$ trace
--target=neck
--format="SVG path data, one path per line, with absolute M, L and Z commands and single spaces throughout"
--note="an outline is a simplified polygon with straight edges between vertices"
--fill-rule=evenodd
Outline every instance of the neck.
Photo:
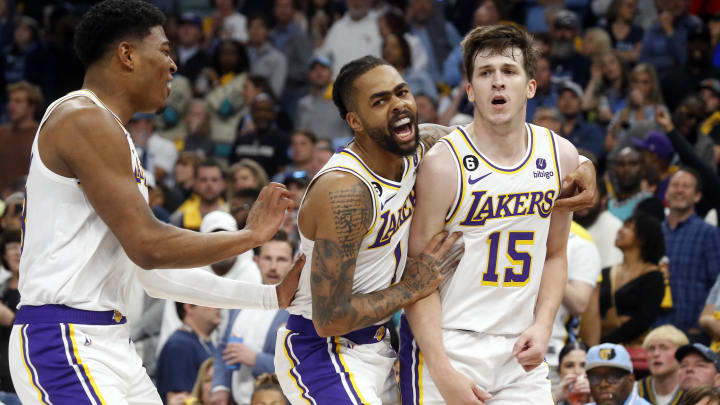
M 676 210 L 671 208 L 670 212 L 667 218 L 668 219 L 668 223 L 671 229 L 675 229 L 679 223 L 683 221 L 688 219 L 694 212 L 693 208 L 685 210 Z
M 194 319 L 186 317 L 184 322 L 198 337 L 204 341 L 209 340 L 209 336 L 212 330 L 204 330 L 208 328 L 202 328 Z
M 208 213 L 212 212 L 218 208 L 220 199 L 218 198 L 211 202 L 207 202 L 201 199 L 199 210 L 203 216 Z
M 618 201 L 623 201 L 629 198 L 630 198 L 641 191 L 639 187 L 639 186 L 633 190 L 627 191 L 618 190 Z
M 138 112 L 138 108 L 134 106 L 129 92 L 126 87 L 122 86 L 122 80 L 117 80 L 117 77 L 109 77 L 110 68 L 96 65 L 89 68 L 86 73 L 82 87 L 93 92 L 112 112 L 116 114 L 123 124 L 127 124 L 134 113 Z
M 631 269 L 631 271 L 644 263 L 641 256 L 639 248 L 635 247 L 631 247 L 633 248 L 623 249 L 623 266 L 626 271 Z
M 20 131 L 26 130 L 30 129 L 38 123 L 33 119 L 33 117 L 32 116 L 28 116 L 23 118 L 23 119 L 16 122 L 12 122 L 11 124 L 13 128 L 14 129 Z
M 293 162 L 293 166 L 298 170 L 303 170 L 307 171 L 311 168 L 312 160 L 313 159 L 309 159 L 305 161 L 297 161 Z
M 350 146 L 350 149 L 357 153 L 372 171 L 387 179 L 396 180 L 401 176 L 404 166 L 404 160 L 402 156 L 391 153 L 378 145 L 366 135 L 358 137 L 356 132 L 355 139 Z
M 527 150 L 528 145 L 527 138 L 527 132 L 525 124 L 524 108 L 521 119 L 514 119 L 507 123 L 499 125 L 494 125 L 482 119 L 475 118 L 470 127 L 469 135 L 478 146 L 482 144 L 482 152 L 487 154 L 491 159 L 498 159 L 498 163 L 505 165 L 511 165 L 517 162 L 524 155 Z
M 653 376 L 653 386 L 656 393 L 660 395 L 668 395 L 673 393 L 678 388 L 679 382 L 679 373 L 675 370 L 671 372 L 664 375 L 657 375 Z
M 16 289 L 18 288 L 19 276 L 19 272 L 17 271 L 13 271 L 10 279 L 8 283 L 9 287 L 12 289 Z
M 580 115 L 574 115 L 576 116 L 569 117 L 565 117 L 565 121 L 562 128 L 563 130 L 563 135 L 566 136 L 570 134 L 573 131 L 579 116 Z

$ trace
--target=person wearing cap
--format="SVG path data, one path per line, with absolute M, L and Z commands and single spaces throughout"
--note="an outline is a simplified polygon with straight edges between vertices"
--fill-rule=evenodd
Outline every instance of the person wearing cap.
M 701 343 L 693 343 L 679 347 L 675 353 L 675 357 L 680 364 L 680 389 L 687 390 L 698 387 L 709 386 L 715 387 L 720 386 L 720 359 L 717 354 Z
M 575 40 L 581 29 L 580 21 L 577 14 L 569 10 L 560 10 L 555 15 L 554 20 L 550 28 L 550 32 L 552 40 L 551 57 L 551 65 L 553 68 L 553 77 L 558 79 L 562 78 L 567 79 L 579 84 L 581 88 L 585 87 L 590 77 L 590 69 L 591 61 L 577 51 L 575 44 Z
M 582 105 L 583 93 L 582 89 L 578 84 L 571 81 L 563 81 L 558 87 L 558 98 L 557 103 L 558 109 L 565 119 L 560 134 L 578 148 L 582 148 L 592 152 L 598 159 L 604 155 L 604 147 L 605 135 L 602 131 L 596 124 L 586 122 L 582 114 Z
M 665 201 L 666 190 L 672 174 L 677 171 L 677 167 L 670 165 L 674 154 L 674 150 L 670 141 L 665 134 L 659 131 L 651 131 L 642 139 L 632 139 L 635 146 L 640 149 L 644 159 L 646 167 L 654 169 L 658 174 L 660 181 L 654 194 L 660 201 Z
M 212 405 L 229 405 L 233 403 L 230 398 L 240 405 L 250 403 L 255 378 L 262 374 L 275 372 L 274 357 L 278 329 L 288 321 L 289 313 L 284 310 L 231 310 L 228 316 L 227 326 L 221 329 L 222 338 L 215 353 L 214 371 L 212 383 Z M 264 285 L 280 283 L 290 269 L 293 257 L 297 247 L 289 238 L 286 232 L 279 230 L 272 239 L 254 250 L 254 261 L 257 265 Z
M 286 56 L 272 45 L 269 39 L 269 23 L 267 17 L 261 14 L 257 14 L 250 17 L 248 24 L 249 39 L 247 49 L 248 55 L 250 60 L 251 74 L 263 76 L 268 79 L 274 95 L 281 97 L 283 93 L 288 71 L 288 60 Z
M 321 54 L 317 54 L 310 60 L 307 77 L 310 84 L 309 93 L 299 100 L 297 114 L 297 128 L 308 130 L 321 137 L 333 139 L 349 139 L 351 135 L 349 127 L 340 117 L 332 100 L 333 77 L 332 64 L 329 58 Z
M 207 53 L 201 47 L 203 37 L 202 24 L 202 20 L 197 14 L 190 12 L 185 12 L 180 16 L 178 28 L 178 42 L 177 51 L 178 55 L 177 62 L 177 73 L 187 77 L 190 83 L 195 83 L 202 70 L 207 66 L 210 61 Z
M 663 325 L 650 331 L 643 341 L 642 347 L 646 350 L 650 375 L 637 381 L 636 386 L 639 395 L 654 405 L 677 405 L 678 401 L 682 396 L 684 391 L 680 387 L 679 363 L 675 357 L 676 349 L 689 343 L 687 336 L 682 331 L 671 325 Z
M 591 347 L 587 354 L 585 366 L 592 396 L 596 405 L 652 405 L 640 396 L 633 390 L 635 379 L 633 373 L 633 366 L 628 352 L 623 346 L 610 343 L 605 343 Z

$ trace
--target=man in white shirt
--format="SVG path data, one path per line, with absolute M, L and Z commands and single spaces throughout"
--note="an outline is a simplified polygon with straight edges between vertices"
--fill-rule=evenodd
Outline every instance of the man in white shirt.
M 320 52 L 326 55 L 333 61 L 332 71 L 335 78 L 343 66 L 353 60 L 364 55 L 381 56 L 381 38 L 376 16 L 370 12 L 370 0 L 347 0 L 347 11 L 343 17 L 332 25 L 326 37 L 325 42 Z

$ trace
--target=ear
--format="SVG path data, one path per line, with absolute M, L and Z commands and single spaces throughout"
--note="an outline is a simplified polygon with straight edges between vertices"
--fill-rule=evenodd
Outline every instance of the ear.
M 697 204 L 701 200 L 702 196 L 702 192 L 698 191 L 696 191 L 694 199 L 694 203 Z
M 469 101 L 473 103 L 474 103 L 474 95 L 472 91 L 472 86 L 470 81 L 468 80 L 466 84 L 465 90 Z
M 134 60 L 135 54 L 135 49 L 128 41 L 123 41 L 118 44 L 116 49 L 116 53 L 121 65 L 129 70 L 133 70 L 135 62 Z
M 253 256 L 253 261 L 257 264 L 255 265 L 259 264 L 259 256 L 253 252 L 254 253 Z
M 354 132 L 362 132 L 364 129 L 364 127 L 356 112 L 348 112 L 346 115 L 346 121 L 351 128 Z
M 531 99 L 535 96 L 537 84 L 535 79 L 531 79 L 528 81 L 527 88 L 527 99 Z

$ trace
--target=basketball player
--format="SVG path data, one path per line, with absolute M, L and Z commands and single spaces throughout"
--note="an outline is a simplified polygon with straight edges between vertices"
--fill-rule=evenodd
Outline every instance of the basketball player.
M 157 8 L 142 0 L 109 0 L 92 7 L 82 19 L 75 34 L 75 49 L 87 69 L 82 90 L 70 93 L 48 106 L 34 141 L 22 217 L 23 236 L 19 286 L 21 300 L 11 336 L 9 348 L 12 381 L 23 404 L 162 404 L 131 342 L 125 316 L 127 291 L 131 278 L 137 275 L 153 296 L 205 306 L 249 308 L 274 308 L 287 306 L 295 292 L 302 261 L 296 264 L 294 279 L 278 286 L 263 286 L 227 280 L 200 270 L 141 270 L 161 268 L 198 267 L 233 257 L 272 238 L 291 204 L 289 192 L 276 183 L 263 189 L 243 231 L 202 234 L 167 226 L 155 219 L 148 205 L 144 173 L 125 125 L 135 112 L 152 112 L 164 107 L 175 66 L 163 28 L 164 16 Z
M 566 248 L 572 212 L 552 206 L 562 191 L 561 175 L 574 170 L 578 164 L 578 153 L 569 142 L 544 128 L 525 123 L 526 99 L 533 97 L 537 85 L 533 78 L 538 58 L 529 35 L 511 24 L 475 28 L 463 41 L 463 65 L 470 80 L 466 88 L 468 97 L 474 104 L 474 121 L 466 127 L 460 127 L 441 140 L 425 157 L 416 185 L 417 203 L 411 234 L 409 255 L 415 256 L 438 231 L 462 232 L 466 251 L 455 273 L 440 290 L 406 309 L 407 317 L 413 333 L 403 324 L 401 332 L 401 390 L 403 404 L 553 404 L 547 364 L 543 362 L 553 323 L 566 283 Z

